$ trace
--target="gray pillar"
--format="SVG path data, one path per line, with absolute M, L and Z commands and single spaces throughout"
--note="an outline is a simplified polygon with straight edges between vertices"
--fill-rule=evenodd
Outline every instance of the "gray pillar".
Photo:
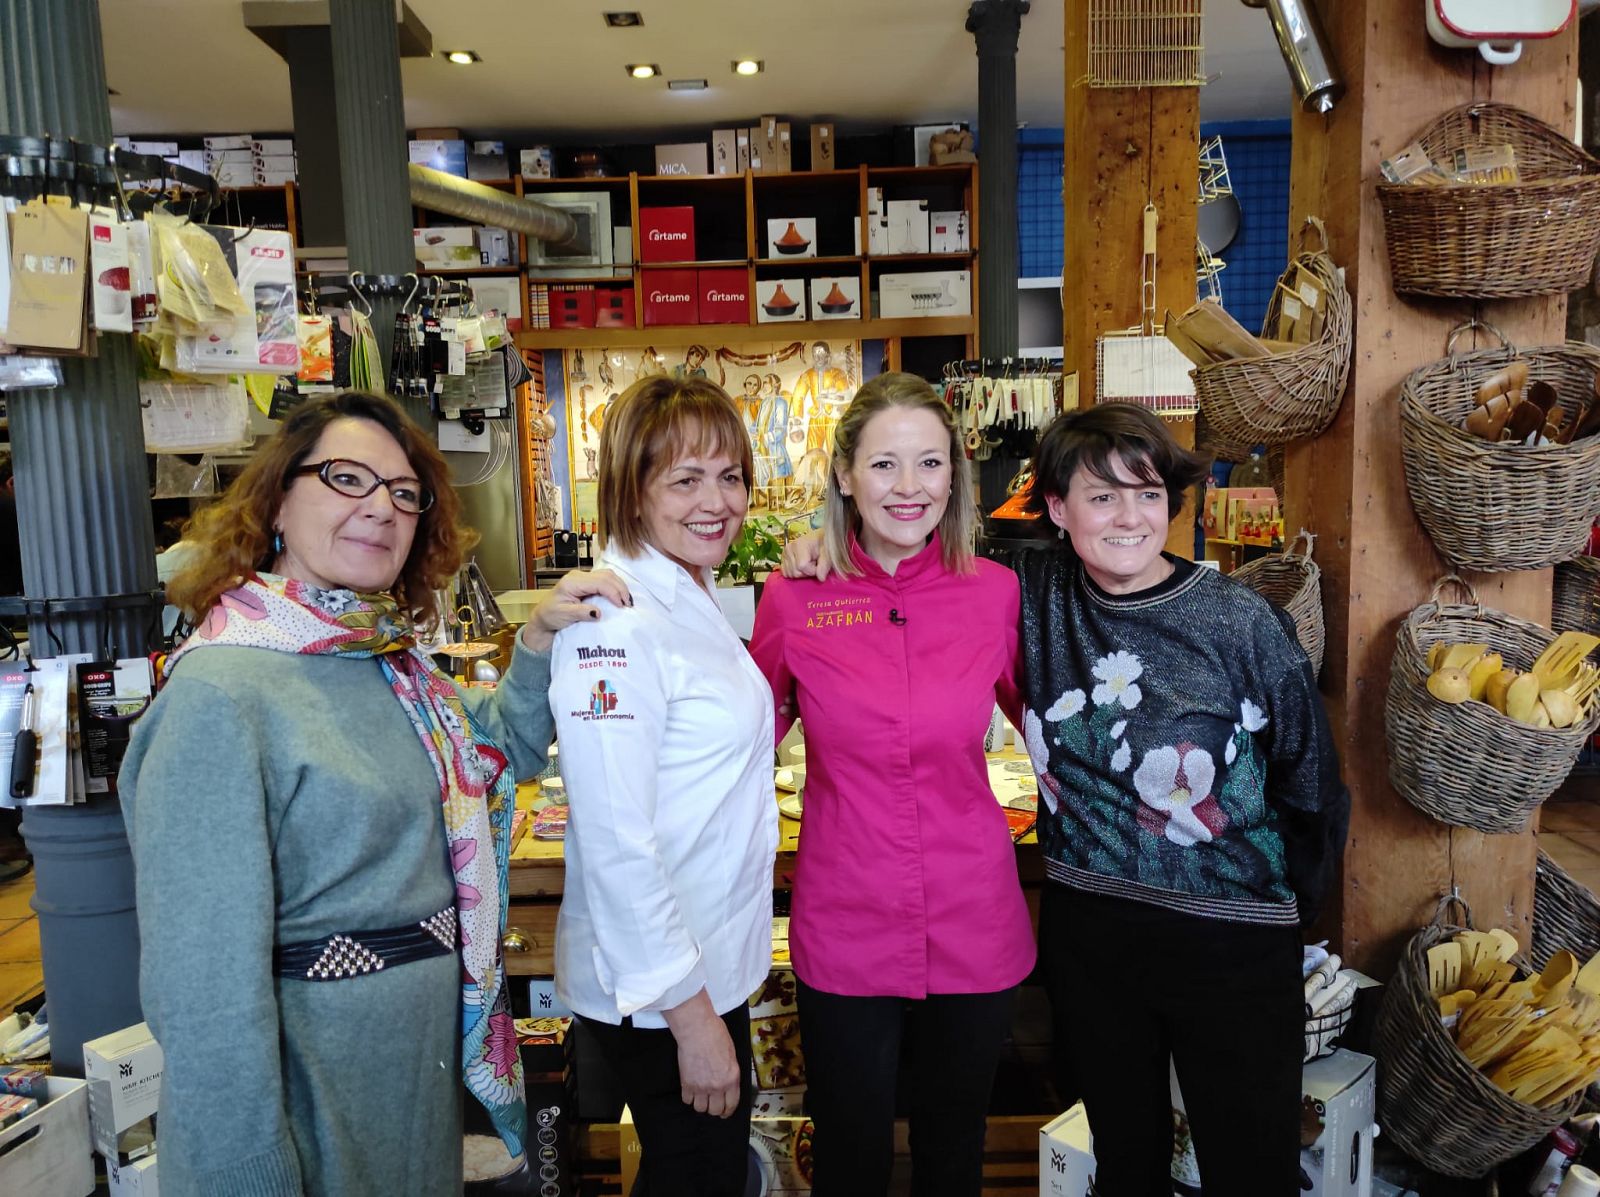
M 52 390 L 12 391 L 8 399 L 25 588 L 29 597 L 73 597 L 146 591 L 156 586 L 154 537 L 131 338 L 115 334 L 100 337 L 97 358 L 62 360 L 64 386 Z M 51 1022 L 52 1055 L 58 1071 L 82 1075 L 82 1042 L 138 1022 L 138 935 L 133 906 L 132 865 L 118 804 L 113 798 L 69 809 L 26 810 L 22 829 L 35 860 L 35 896 Z M 105 146 L 111 135 L 98 0 L 9 0 L 0 7 L 0 133 L 63 136 Z M 119 654 L 138 656 L 147 652 L 148 610 L 112 616 L 52 616 L 50 627 L 66 652 L 97 652 L 108 631 Z M 29 627 L 35 653 L 44 656 L 56 652 L 41 619 Z
M 1017 296 L 1018 275 L 1016 62 L 1021 18 L 1030 10 L 1030 0 L 974 0 L 970 7 L 965 28 L 974 35 L 979 61 L 979 244 L 981 256 L 979 274 L 979 353 L 985 356 L 1015 355 L 1019 347 Z
M 393 0 L 330 0 L 332 50 L 349 266 L 368 275 L 401 275 L 416 268 L 398 32 Z M 399 297 L 384 297 L 373 301 L 373 322 L 387 370 Z M 420 420 L 426 418 L 426 404 L 415 404 L 411 413 Z
M 333 247 L 345 244 L 344 206 L 341 173 L 339 127 L 335 99 L 333 62 L 329 26 L 293 26 L 283 31 L 283 56 L 289 68 L 295 143 L 298 160 L 298 223 L 302 246 Z

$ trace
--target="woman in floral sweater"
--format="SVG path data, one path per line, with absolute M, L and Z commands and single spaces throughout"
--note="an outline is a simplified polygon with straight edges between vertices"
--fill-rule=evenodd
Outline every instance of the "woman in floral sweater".
M 1298 1121 L 1303 1012 L 1298 926 L 1310 921 L 1338 865 L 1349 805 L 1313 671 L 1286 616 L 1247 588 L 1215 572 L 1163 553 L 1170 519 L 1206 471 L 1205 461 L 1180 447 L 1150 409 L 1115 402 L 1062 416 L 1041 438 L 1030 505 L 1060 543 L 1021 560 L 1022 636 L 1027 666 L 1025 736 L 1041 785 L 1040 835 L 1048 879 L 1040 912 L 1040 950 L 1071 1087 L 1084 1097 L 1095 1143 L 1098 1191 L 1116 1197 L 1170 1195 L 1169 1057 L 1182 1090 L 1205 1188 L 1234 1197 L 1281 1197 L 1298 1192 Z

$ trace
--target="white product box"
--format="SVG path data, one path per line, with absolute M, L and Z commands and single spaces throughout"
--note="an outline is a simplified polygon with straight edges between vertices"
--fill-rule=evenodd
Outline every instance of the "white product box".
M 929 215 L 927 200 L 887 200 L 885 213 L 888 224 L 888 254 L 909 254 L 929 252 Z
M 967 253 L 970 248 L 970 218 L 965 211 L 946 211 L 929 213 L 930 239 L 929 251 L 933 253 Z
M 816 220 L 812 218 L 779 218 L 767 220 L 767 257 L 772 258 L 812 258 L 817 256 L 816 239 Z
M 868 188 L 866 222 L 868 233 L 868 254 L 873 255 L 886 255 L 892 252 L 890 248 L 889 227 L 882 187 Z M 859 235 L 857 249 L 859 253 Z
M 126 147 L 130 153 L 142 155 L 153 155 L 163 157 L 175 156 L 179 154 L 178 142 L 172 141 L 147 141 L 129 140 Z
M 153 1154 L 127 1164 L 119 1165 L 112 1159 L 106 1160 L 109 1193 L 114 1197 L 159 1197 L 158 1169 L 158 1156 Z
M 924 271 L 915 273 L 883 274 L 879 281 L 879 315 L 885 318 L 963 316 L 971 315 L 971 277 L 969 271 Z
M 296 153 L 294 139 L 258 139 L 252 139 L 251 146 L 252 152 L 258 157 L 269 157 L 292 156 Z
M 254 140 L 249 134 L 240 134 L 238 135 L 215 135 L 203 137 L 202 142 L 204 148 L 207 152 L 222 151 L 233 151 L 242 150 L 248 152 L 252 149 Z
M 806 287 L 804 279 L 759 279 L 756 284 L 757 319 L 759 323 L 802 321 L 806 320 Z
M 83 1044 L 85 1079 L 88 1083 L 90 1118 L 94 1147 L 110 1160 L 118 1159 L 118 1137 L 125 1131 L 156 1113 L 159 1101 L 163 1060 L 162 1050 L 144 1022 Z
M 1039 1197 L 1092 1197 L 1092 1183 L 1096 1174 L 1092 1137 L 1084 1104 L 1080 1102 L 1040 1129 Z
M 254 186 L 254 168 L 249 160 L 243 162 L 208 164 L 206 172 L 216 179 L 219 185 L 224 188 L 234 188 Z
M 572 1017 L 573 1013 L 556 995 L 554 978 L 536 977 L 530 980 L 529 985 L 530 1009 L 532 1017 Z
M 860 301 L 860 279 L 858 275 L 817 277 L 810 280 L 810 319 L 815 320 L 857 320 L 862 318 L 862 307 Z
M 553 152 L 550 146 L 536 146 L 521 150 L 519 154 L 520 174 L 526 178 L 553 178 Z
M 511 234 L 505 229 L 490 227 L 477 227 L 475 231 L 481 264 L 490 267 L 505 267 L 513 264 Z
M 95 1190 L 95 1170 L 90 1145 L 87 1085 L 82 1081 L 49 1076 L 46 1081 L 47 1101 L 34 1113 L 0 1130 L 0 1194 L 27 1194 L 31 1197 L 89 1197 Z
M 418 262 L 426 266 L 463 268 L 481 264 L 474 227 L 470 226 L 441 226 L 414 230 L 414 245 Z
M 252 151 L 248 149 L 241 150 L 203 151 L 203 160 L 208 168 L 220 165 L 251 164 L 255 158 Z
M 294 156 L 283 157 L 263 157 L 255 160 L 252 167 L 253 177 L 257 186 L 280 185 L 297 180 L 297 160 Z
M 1375 1121 L 1375 1059 L 1342 1048 L 1329 1057 L 1306 1064 L 1303 1071 L 1303 1112 L 1313 1106 L 1323 1130 L 1313 1145 L 1301 1151 L 1302 1170 L 1312 1179 L 1311 1197 L 1371 1197 L 1373 1182 L 1373 1142 L 1378 1130 Z

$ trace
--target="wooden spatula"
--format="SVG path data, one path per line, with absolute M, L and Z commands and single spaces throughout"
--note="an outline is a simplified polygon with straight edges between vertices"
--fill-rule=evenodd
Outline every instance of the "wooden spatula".
M 1541 688 L 1562 688 L 1581 664 L 1600 644 L 1600 637 L 1577 631 L 1565 631 L 1556 637 L 1534 663 L 1531 672 L 1541 680 Z
M 1528 400 L 1524 400 L 1516 405 L 1507 424 L 1504 439 L 1517 444 L 1526 444 L 1529 438 L 1542 430 L 1545 420 L 1544 412 L 1534 403 Z

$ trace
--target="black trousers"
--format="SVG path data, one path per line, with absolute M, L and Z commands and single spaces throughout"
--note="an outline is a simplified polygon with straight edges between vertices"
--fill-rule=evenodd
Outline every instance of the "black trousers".
M 683 1101 L 675 1038 L 669 1029 L 635 1028 L 629 1019 L 619 1026 L 584 1018 L 607 1062 L 617 1074 L 640 1141 L 640 1169 L 633 1193 L 643 1197 L 744 1197 L 748 1169 L 751 1113 L 754 1095 L 748 1006 L 742 1003 L 722 1017 L 735 1048 L 742 1079 L 740 1106 L 725 1119 L 696 1111 Z
M 1173 1125 L 1168 1062 L 1175 1068 L 1191 1130 L 1203 1191 L 1225 1197 L 1299 1197 L 1299 1115 L 1304 1012 L 1300 941 L 1296 928 L 1235 924 L 1190 916 L 1131 901 L 1086 894 L 1047 882 L 1040 909 L 1040 953 L 1066 1075 L 1058 1078 L 1063 1096 L 1076 1092 L 1083 1098 L 1093 1134 L 1099 1197 L 1170 1197 Z
M 932 995 L 920 1000 L 833 995 L 797 982 L 797 999 L 807 1079 L 806 1110 L 814 1122 L 813 1197 L 883 1197 L 889 1186 L 893 1164 L 896 1082 L 903 1045 L 910 1065 L 909 1115 L 914 1197 L 975 1197 L 981 1190 L 984 1141 L 991 1089 L 1000 1053 L 1010 1027 L 1016 988 L 991 993 Z

